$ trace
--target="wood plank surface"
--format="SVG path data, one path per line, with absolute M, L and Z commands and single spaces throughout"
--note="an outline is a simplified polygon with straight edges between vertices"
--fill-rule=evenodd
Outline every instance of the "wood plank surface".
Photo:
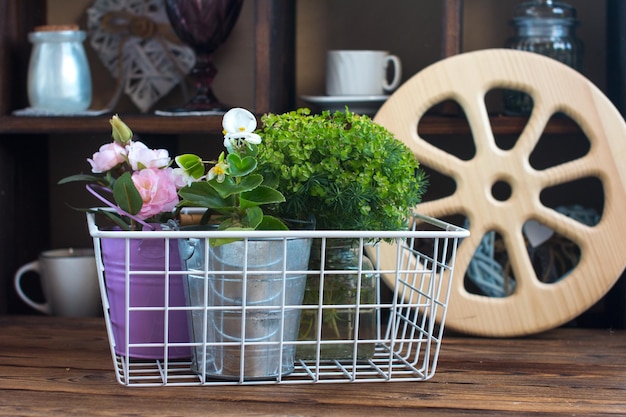
M 420 411 L 430 416 L 502 415 L 626 415 L 626 331 L 559 329 L 530 337 L 510 339 L 494 339 L 447 335 L 444 339 L 437 370 L 433 379 L 421 382 L 402 382 L 200 387 L 166 387 L 150 388 L 124 387 L 116 382 L 103 319 L 75 319 L 32 316 L 0 316 L 0 416 L 202 416 L 209 415 L 232 416 L 328 416 L 332 415 L 351 416 L 413 416 Z

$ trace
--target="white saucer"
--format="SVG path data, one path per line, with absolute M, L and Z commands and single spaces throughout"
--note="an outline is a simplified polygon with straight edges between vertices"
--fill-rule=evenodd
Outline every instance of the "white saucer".
M 380 107 L 389 97 L 389 95 L 359 96 L 314 96 L 304 95 L 300 98 L 306 102 L 314 105 L 319 111 L 328 110 L 332 112 L 339 110 L 344 112 L 346 105 L 350 111 L 359 114 L 365 114 L 371 116 L 375 115 Z

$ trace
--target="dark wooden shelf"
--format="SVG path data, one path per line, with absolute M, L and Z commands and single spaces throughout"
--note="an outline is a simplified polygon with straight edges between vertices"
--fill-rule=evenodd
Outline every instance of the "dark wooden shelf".
M 92 117 L 36 117 L 14 116 L 0 116 L 0 134 L 83 134 L 110 133 L 111 129 L 109 122 L 111 114 Z M 162 116 L 127 114 L 120 114 L 121 119 L 130 126 L 136 133 L 143 134 L 196 134 L 217 133 L 221 132 L 221 116 Z
M 422 136 L 449 135 L 465 135 L 470 133 L 470 129 L 466 120 L 462 117 L 450 116 L 433 116 L 424 116 L 419 125 L 418 130 Z M 519 135 L 524 128 L 528 120 L 526 117 L 519 117 L 499 115 L 492 115 L 490 120 L 493 131 L 495 135 L 505 135 L 514 134 Z M 543 133 L 550 134 L 573 134 L 582 132 L 580 127 L 568 118 L 558 118 L 551 119 Z
M 0 134 L 85 134 L 110 133 L 110 127 L 108 120 L 111 114 L 93 117 L 44 117 L 0 116 Z M 163 116 L 128 114 L 121 114 L 120 116 L 137 134 L 197 134 L 220 133 L 222 129 L 221 124 L 221 116 Z M 438 135 L 469 134 L 469 127 L 464 119 L 452 116 L 426 116 L 420 124 L 419 130 L 422 135 Z M 493 116 L 491 122 L 495 134 L 517 134 L 521 132 L 527 121 L 525 117 Z M 553 119 L 548 125 L 545 132 L 549 134 L 571 134 L 580 132 L 579 127 L 568 119 Z

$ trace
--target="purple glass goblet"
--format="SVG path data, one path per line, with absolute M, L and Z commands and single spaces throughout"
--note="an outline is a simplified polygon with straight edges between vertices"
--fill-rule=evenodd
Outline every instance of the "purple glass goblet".
M 199 111 L 224 112 L 229 109 L 215 97 L 211 85 L 217 72 L 213 59 L 213 54 L 217 49 L 228 37 L 237 20 L 244 0 L 165 0 L 165 7 L 168 17 L 174 31 L 181 40 L 193 49 L 196 55 L 196 62 L 190 73 L 195 85 L 195 96 L 187 103 L 169 111 L 178 112 L 190 112 Z

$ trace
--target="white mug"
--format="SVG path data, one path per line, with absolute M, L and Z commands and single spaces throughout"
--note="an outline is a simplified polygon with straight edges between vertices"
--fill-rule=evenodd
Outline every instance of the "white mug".
M 392 92 L 399 85 L 401 78 L 401 60 L 395 55 L 391 55 L 386 51 L 364 50 L 333 50 L 327 52 L 326 73 L 326 94 L 330 96 L 381 95 Z M 387 72 L 390 65 L 393 69 L 393 80 L 388 81 Z
M 79 317 L 90 317 L 102 315 L 102 309 L 95 258 L 93 249 L 71 249 L 59 249 L 42 252 L 37 259 L 19 268 L 15 275 L 14 280 L 15 289 L 22 300 L 31 307 L 45 314 L 58 316 Z M 39 303 L 32 300 L 22 289 L 21 281 L 26 272 L 35 272 L 39 274 L 45 302 Z

